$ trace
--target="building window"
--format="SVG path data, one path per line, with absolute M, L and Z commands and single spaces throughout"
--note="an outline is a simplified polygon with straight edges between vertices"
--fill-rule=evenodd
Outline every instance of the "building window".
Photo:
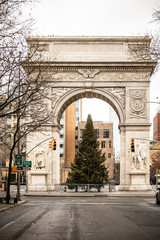
M 111 158 L 111 153 L 108 153 L 108 158 Z
M 101 141 L 101 148 L 105 148 L 105 141 Z
M 76 138 L 75 142 L 75 146 L 78 146 L 78 140 Z
M 103 138 L 109 138 L 109 129 L 104 129 L 103 132 Z
M 98 139 L 99 137 L 99 129 L 94 129 L 95 133 L 97 137 Z
M 109 148 L 111 148 L 111 141 L 109 141 Z
M 157 132 L 157 119 L 155 119 L 154 124 L 154 133 Z
M 60 144 L 60 148 L 63 148 L 63 144 Z
M 61 159 L 63 156 L 63 154 L 60 154 Z
M 80 138 L 82 138 L 82 136 L 84 129 L 80 129 Z

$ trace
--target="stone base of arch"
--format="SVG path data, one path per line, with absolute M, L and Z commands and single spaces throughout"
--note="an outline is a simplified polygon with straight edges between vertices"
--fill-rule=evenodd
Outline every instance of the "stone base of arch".
M 32 162 L 32 166 L 31 171 L 28 171 L 28 187 L 29 191 L 34 191 L 38 192 L 45 191 L 54 191 L 55 189 L 56 184 L 59 184 L 60 180 L 60 165 L 59 148 L 59 144 L 57 144 L 56 150 L 51 150 L 49 147 L 49 141 L 54 138 L 56 138 L 57 143 L 59 143 L 59 126 L 51 126 L 47 125 L 49 126 L 44 126 L 42 130 L 39 132 L 35 132 L 27 136 L 27 152 L 28 152 L 33 149 L 30 153 L 26 159 Z M 41 144 L 34 149 L 33 148 L 40 142 L 42 142 L 42 144 Z
M 150 160 L 149 155 L 149 144 L 150 128 L 150 124 L 139 124 L 132 125 L 134 124 L 129 124 L 126 126 L 122 126 L 120 127 L 121 135 L 120 133 L 121 141 L 121 151 L 120 174 L 120 184 L 118 188 L 119 191 L 151 191 L 152 189 L 150 183 L 150 173 L 149 164 Z M 131 153 L 131 139 L 134 138 L 135 151 Z
M 140 191 L 151 191 L 152 189 L 152 188 L 149 182 L 149 173 L 148 173 L 145 171 L 135 171 L 137 170 L 133 171 L 129 172 L 129 173 L 127 177 L 129 183 L 127 184 L 120 184 L 119 188 L 118 186 L 118 191 L 137 191 L 135 192 Z

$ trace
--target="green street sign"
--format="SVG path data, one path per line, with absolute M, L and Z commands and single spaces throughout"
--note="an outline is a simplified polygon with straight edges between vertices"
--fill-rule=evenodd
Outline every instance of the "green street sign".
M 15 156 L 15 165 L 22 165 L 22 155 L 18 154 L 16 155 Z
M 22 167 L 25 168 L 31 168 L 32 166 L 32 162 L 30 161 L 23 161 L 22 163 Z

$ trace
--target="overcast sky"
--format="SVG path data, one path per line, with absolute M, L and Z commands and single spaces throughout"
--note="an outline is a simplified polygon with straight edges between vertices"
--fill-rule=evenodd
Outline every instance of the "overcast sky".
M 39 3 L 35 2 L 33 7 L 29 10 L 36 21 L 34 31 L 34 35 L 42 35 L 46 36 L 50 35 L 67 36 L 106 36 L 134 36 L 145 35 L 152 32 L 156 26 L 152 22 L 152 12 L 160 6 L 160 0 L 39 0 Z M 105 103 L 100 104 L 99 100 L 97 105 L 90 100 L 89 103 L 85 102 L 84 115 L 84 119 L 90 112 L 95 120 L 99 120 L 108 121 L 108 107 L 105 108 Z M 160 74 L 152 77 L 150 97 L 152 101 L 157 101 L 157 97 L 160 96 Z M 157 104 L 151 104 L 151 122 L 156 113 Z
M 42 35 L 95 35 L 103 35 L 113 36 L 120 35 L 134 35 L 145 34 L 149 31 L 151 27 L 148 23 L 152 20 L 152 15 L 153 9 L 156 9 L 160 2 L 159 0 L 39 0 L 39 4 L 35 2 L 32 13 L 37 20 L 37 28 L 36 33 Z

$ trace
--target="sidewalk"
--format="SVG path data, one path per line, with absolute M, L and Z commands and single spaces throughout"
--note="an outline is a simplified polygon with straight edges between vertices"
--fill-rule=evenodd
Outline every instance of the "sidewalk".
M 155 197 L 155 191 L 139 192 L 117 192 L 119 191 L 111 192 L 76 192 L 63 192 L 52 191 L 48 192 L 34 192 L 24 193 L 24 196 L 30 196 L 53 197 Z
M 18 206 L 26 202 L 27 201 L 25 201 L 21 200 L 23 201 L 18 201 L 18 203 L 16 204 L 6 204 L 2 203 L 2 205 L 0 202 L 0 212 L 3 211 L 4 211 L 10 208 Z
M 23 201 L 18 201 L 18 203 L 14 204 L 10 204 L 0 203 L 0 212 L 8 209 L 14 207 L 18 206 L 26 202 L 27 201 L 21 200 Z M 10 194 L 12 198 L 16 197 L 17 189 L 17 187 L 15 186 L 11 186 L 10 192 L 11 190 Z M 0 189 L 0 197 L 6 197 L 6 191 L 1 191 Z M 21 186 L 21 194 L 23 197 L 25 190 L 25 186 Z
M 25 193 L 25 188 L 21 188 L 21 195 L 23 200 L 23 196 L 40 197 L 151 197 L 155 198 L 155 192 L 153 189 L 152 191 L 130 192 L 125 191 L 123 192 L 118 191 L 112 192 L 88 192 L 62 192 L 54 191 L 42 192 L 44 191 L 38 192 L 33 192 Z M 18 201 L 18 203 L 16 204 L 3 204 L 5 203 L 0 204 L 0 211 L 3 211 L 9 208 L 17 206 L 27 202 L 22 200 L 23 201 Z M 14 188 L 12 189 L 11 190 L 11 197 L 15 197 L 16 195 L 16 189 Z M 4 197 L 6 196 L 6 192 L 2 191 L 0 191 L 0 197 Z

